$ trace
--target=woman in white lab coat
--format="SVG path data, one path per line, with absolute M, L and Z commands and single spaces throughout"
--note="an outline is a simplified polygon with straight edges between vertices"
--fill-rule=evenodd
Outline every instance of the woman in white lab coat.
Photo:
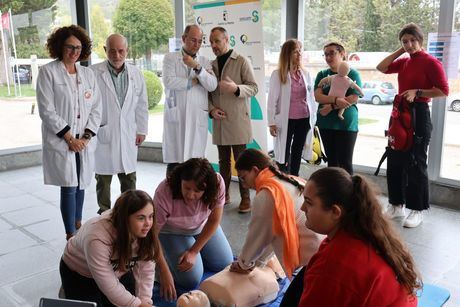
M 313 142 L 312 131 L 316 122 L 317 104 L 314 97 L 313 83 L 308 72 L 304 70 L 301 64 L 302 58 L 302 45 L 297 39 L 290 39 L 285 42 L 282 47 L 279 60 L 278 69 L 273 72 L 270 79 L 269 93 L 267 102 L 268 124 L 270 129 L 270 133 L 274 138 L 274 149 L 275 159 L 282 171 L 298 176 L 302 156 L 306 159 L 311 159 Z
M 67 239 L 73 236 L 81 225 L 84 190 L 90 183 L 94 166 L 94 152 L 97 140 L 91 138 L 97 133 L 101 119 L 101 105 L 95 77 L 90 69 L 76 64 L 77 61 L 88 59 L 91 52 L 91 42 L 85 30 L 78 26 L 73 25 L 59 28 L 48 37 L 47 48 L 51 57 L 57 59 L 41 67 L 37 80 L 37 102 L 42 125 L 43 169 L 45 184 L 61 186 L 60 206 Z

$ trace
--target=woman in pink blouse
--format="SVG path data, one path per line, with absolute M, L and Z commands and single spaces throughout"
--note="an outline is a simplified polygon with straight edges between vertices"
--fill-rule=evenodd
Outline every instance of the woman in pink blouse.
M 201 158 L 192 158 L 176 166 L 169 177 L 159 184 L 155 192 L 154 201 L 157 217 L 156 227 L 159 234 L 159 238 L 167 265 L 159 261 L 160 271 L 160 294 L 167 299 L 173 299 L 176 295 L 173 279 L 176 286 L 181 290 L 188 291 L 197 287 L 202 279 L 204 270 L 217 272 L 222 270 L 233 261 L 233 256 L 231 248 L 220 226 L 225 199 L 225 184 L 221 175 L 215 172 L 208 160 Z
M 66 298 L 80 300 L 96 302 L 98 307 L 113 306 L 136 306 L 147 307 L 152 306 L 152 298 L 154 270 L 154 263 L 159 255 L 159 246 L 158 239 L 154 231 L 155 217 L 152 199 L 147 193 L 137 190 L 130 190 L 125 192 L 118 198 L 113 209 L 105 212 L 100 216 L 88 220 L 67 243 L 60 265 L 60 272 L 62 283 Z
M 314 97 L 313 84 L 310 75 L 302 66 L 302 45 L 297 39 L 289 39 L 283 44 L 279 58 L 278 69 L 273 72 L 270 79 L 270 84 L 267 104 L 268 122 L 270 133 L 274 138 L 274 155 L 279 167 L 283 172 L 298 176 L 301 162 L 302 153 L 305 148 L 309 148 L 304 153 L 304 158 L 308 159 L 312 159 L 313 138 L 311 129 L 316 123 L 317 104 Z

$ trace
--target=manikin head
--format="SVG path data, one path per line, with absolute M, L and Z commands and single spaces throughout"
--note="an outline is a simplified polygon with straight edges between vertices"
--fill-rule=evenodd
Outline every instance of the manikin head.
M 350 70 L 348 63 L 344 61 L 343 61 L 339 64 L 337 73 L 342 77 L 343 77 L 347 76 Z
M 210 303 L 208 298 L 204 292 L 200 290 L 194 290 L 183 294 L 178 298 L 176 307 L 209 307 Z

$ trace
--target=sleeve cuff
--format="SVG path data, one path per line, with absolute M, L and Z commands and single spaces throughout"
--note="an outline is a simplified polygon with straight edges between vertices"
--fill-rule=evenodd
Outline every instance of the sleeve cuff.
M 203 68 L 201 65 L 199 69 L 194 69 L 195 74 L 198 75 L 200 74 Z
M 87 128 L 85 128 L 85 133 L 90 133 L 93 138 L 96 134 L 91 130 Z
M 236 91 L 234 93 L 235 96 L 238 97 L 240 96 L 240 88 L 238 87 Z
M 70 130 L 70 126 L 66 125 L 63 129 L 56 134 L 59 138 L 61 138 Z

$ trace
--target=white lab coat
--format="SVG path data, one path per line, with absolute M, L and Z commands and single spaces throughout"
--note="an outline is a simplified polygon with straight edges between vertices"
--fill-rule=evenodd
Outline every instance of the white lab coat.
M 286 84 L 282 84 L 279 77 L 279 71 L 275 70 L 272 74 L 270 80 L 267 108 L 268 126 L 276 125 L 278 134 L 274 139 L 274 151 L 275 159 L 278 163 L 285 164 L 285 154 L 289 115 L 291 88 L 291 80 L 289 72 L 288 75 Z M 315 100 L 314 95 L 314 86 L 310 74 L 306 71 L 302 69 L 302 75 L 307 91 L 307 104 L 309 112 L 309 119 L 310 127 L 302 153 L 302 157 L 307 160 L 312 159 L 313 137 L 313 129 L 316 123 L 318 105 Z
M 149 116 L 148 109 L 147 92 L 144 78 L 140 70 L 134 66 L 126 63 L 126 68 L 128 76 L 128 86 L 123 105 L 121 108 L 110 73 L 108 69 L 108 61 L 90 66 L 95 74 L 101 94 L 102 106 L 102 122 L 97 136 L 98 143 L 95 155 L 95 173 L 103 175 L 112 175 L 120 173 L 124 173 L 128 174 L 136 171 L 138 147 L 135 143 L 136 139 L 136 134 L 147 135 L 148 131 L 148 120 Z
M 102 108 L 96 80 L 92 71 L 86 67 L 76 65 L 77 72 L 78 92 L 73 90 L 72 81 L 61 61 L 56 60 L 41 67 L 37 80 L 37 90 L 36 94 L 39 113 L 42 120 L 43 171 L 45 184 L 69 187 L 78 186 L 75 153 L 70 151 L 65 140 L 56 135 L 67 126 L 71 127 L 72 135 L 83 135 L 86 128 L 97 134 L 100 125 Z M 80 182 L 79 187 L 83 189 L 90 185 L 94 166 L 94 153 L 97 143 L 96 138 L 92 138 L 85 149 L 80 152 Z M 75 95 L 79 100 L 79 109 L 81 125 L 79 131 L 75 131 Z
M 211 65 L 208 59 L 203 56 L 197 56 L 196 60 L 202 67 L 201 72 L 197 75 L 193 69 L 189 69 L 183 62 L 183 57 L 180 51 L 165 55 L 163 62 L 163 81 L 165 88 L 165 98 L 166 96 L 164 115 L 163 146 L 163 161 L 166 163 L 179 163 L 195 157 L 204 157 L 206 148 L 208 129 L 208 92 L 214 91 L 217 86 L 217 80 L 212 71 Z M 189 81 L 195 77 L 199 78 L 198 79 L 200 83 L 188 89 Z

